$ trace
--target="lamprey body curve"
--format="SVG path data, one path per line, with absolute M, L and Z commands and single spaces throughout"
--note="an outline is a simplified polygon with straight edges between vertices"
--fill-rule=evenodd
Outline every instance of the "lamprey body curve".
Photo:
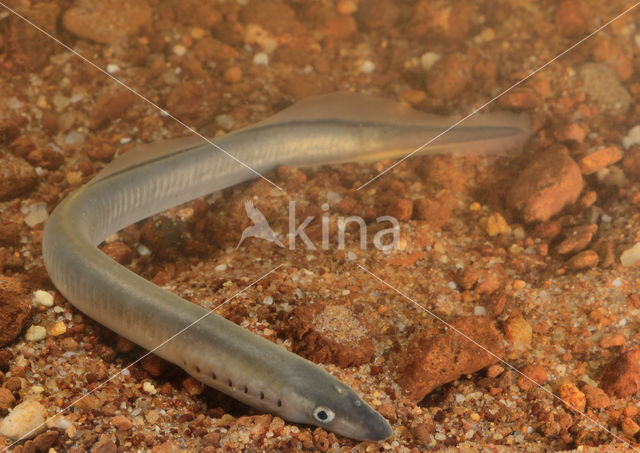
M 188 138 L 147 145 L 117 158 L 90 182 L 67 197 L 57 206 L 46 224 L 43 240 L 44 261 L 51 279 L 60 292 L 78 309 L 115 332 L 145 348 L 152 349 L 206 314 L 206 310 L 160 288 L 113 261 L 96 247 L 107 237 L 126 226 L 173 206 L 254 178 L 255 174 L 204 141 Z M 278 415 L 292 422 L 316 425 L 352 439 L 376 441 L 388 438 L 393 432 L 388 422 L 349 387 L 318 366 L 242 328 L 218 315 L 212 313 L 153 352 L 159 356 L 181 367 L 197 379 L 257 409 Z M 453 120 L 421 113 L 391 101 L 353 94 L 336 93 L 302 101 L 265 121 L 216 139 L 215 143 L 261 174 L 271 171 L 278 165 L 305 166 L 403 156 L 443 131 Z M 422 152 L 492 152 L 522 145 L 530 133 L 527 119 L 507 112 L 475 116 L 441 137 Z

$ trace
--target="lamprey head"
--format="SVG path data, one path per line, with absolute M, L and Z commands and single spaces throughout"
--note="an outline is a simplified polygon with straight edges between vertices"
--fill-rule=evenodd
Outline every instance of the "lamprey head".
M 287 413 L 283 415 L 290 420 L 318 426 L 335 433 L 353 439 L 367 441 L 379 441 L 389 438 L 392 433 L 392 429 L 388 422 L 376 411 L 364 401 L 349 387 L 337 380 L 327 373 L 316 375 L 312 384 L 301 385 L 288 395 L 287 399 L 288 403 L 292 403 L 290 408 L 284 408 Z

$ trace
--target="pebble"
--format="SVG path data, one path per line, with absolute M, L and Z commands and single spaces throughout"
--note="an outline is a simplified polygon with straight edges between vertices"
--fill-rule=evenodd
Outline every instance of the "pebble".
M 640 348 L 634 346 L 633 348 L 617 357 L 606 365 L 601 380 L 601 387 L 610 395 L 614 395 L 623 398 L 629 397 L 640 390 Z
M 626 416 L 621 419 L 620 427 L 624 434 L 628 436 L 632 437 L 640 430 L 640 426 L 631 418 Z
M 558 392 L 559 396 L 571 409 L 576 410 L 583 412 L 586 406 L 586 398 L 584 393 L 578 389 L 576 385 L 572 383 L 565 383 L 560 386 L 560 388 Z
M 557 253 L 562 254 L 574 253 L 583 250 L 591 241 L 593 236 L 597 231 L 598 228 L 596 224 L 592 224 L 588 225 L 583 225 L 576 227 L 569 231 L 566 238 L 557 245 L 556 249 Z
M 599 170 L 617 162 L 622 159 L 622 153 L 619 147 L 615 146 L 608 147 L 599 149 L 583 157 L 578 163 L 583 174 L 587 175 L 595 173 Z
M 131 429 L 133 425 L 132 421 L 128 418 L 122 415 L 118 415 L 111 418 L 111 420 L 112 424 L 120 431 L 127 431 Z
M 529 322 L 520 315 L 517 314 L 510 317 L 504 324 L 505 337 L 515 348 L 520 349 L 527 347 L 531 344 L 532 338 L 532 328 Z
M 413 203 L 411 200 L 402 198 L 396 198 L 388 205 L 386 214 L 390 216 L 401 222 L 411 219 L 413 211 Z
M 360 64 L 359 71 L 365 74 L 370 74 L 374 72 L 375 68 L 375 64 L 370 60 L 365 60 Z
M 594 409 L 601 409 L 605 408 L 609 406 L 611 402 L 609 396 L 601 389 L 593 385 L 587 384 L 583 386 L 582 390 L 585 394 L 587 407 Z
M 4 346 L 10 343 L 19 335 L 29 319 L 31 313 L 32 305 L 24 296 L 24 291 L 19 280 L 9 277 L 0 275 L 0 347 Z
M 223 81 L 230 83 L 237 83 L 242 80 L 243 76 L 242 68 L 238 66 L 232 66 L 225 71 L 223 75 Z
M 425 52 L 427 53 L 422 54 L 420 58 L 420 61 L 422 69 L 426 71 L 429 71 L 433 66 L 441 57 L 440 55 L 434 52 Z
M 32 301 L 35 305 L 39 305 L 45 307 L 49 307 L 53 306 L 54 302 L 54 298 L 52 294 L 46 291 L 42 290 L 36 290 L 32 295 Z
M 176 44 L 178 45 L 173 46 L 172 50 L 175 55 L 179 56 L 183 56 L 185 55 L 187 50 L 186 47 L 180 44 Z
M 507 198 L 507 202 L 510 207 L 518 212 L 520 216 L 526 223 L 543 222 L 560 212 L 566 206 L 575 202 L 578 198 L 583 187 L 583 181 L 579 166 L 568 154 L 567 149 L 559 144 L 549 148 L 531 162 L 521 173 L 514 184 Z
M 0 414 L 5 415 L 7 414 L 9 410 L 16 402 L 15 398 L 10 390 L 4 387 L 0 387 Z
M 66 324 L 62 321 L 58 321 L 51 327 L 49 333 L 53 336 L 59 336 L 67 332 L 67 328 Z
M 25 334 L 25 339 L 28 341 L 37 342 L 45 339 L 46 335 L 46 328 L 42 326 L 36 325 L 31 325 L 27 330 Z
M 37 176 L 34 168 L 24 160 L 7 153 L 0 153 L 0 201 L 3 201 L 15 198 L 31 190 L 37 184 Z
M 134 256 L 134 252 L 128 245 L 123 242 L 119 241 L 114 241 L 101 247 L 102 252 L 109 256 L 112 259 L 120 264 L 125 265 L 129 265 L 132 261 Z
M 253 63 L 256 65 L 268 65 L 269 61 L 269 57 L 267 53 L 263 52 L 259 52 L 254 55 L 253 59 Z
M 157 390 L 154 385 L 149 382 L 150 381 L 145 381 L 142 387 L 143 391 L 152 395 L 155 395 L 157 392 Z
M 546 369 L 540 365 L 534 364 L 528 364 L 520 370 L 523 375 L 518 376 L 517 380 L 517 384 L 520 389 L 524 391 L 527 391 L 537 385 L 543 385 L 547 382 L 548 378 L 548 374 Z
M 525 88 L 515 88 L 506 93 L 498 99 L 498 103 L 502 106 L 506 108 L 518 110 L 531 110 L 536 108 L 541 103 L 537 93 L 531 88 L 523 87 Z
M 17 405 L 0 423 L 0 434 L 1 434 L 11 439 L 16 440 L 26 436 L 30 438 L 44 430 L 44 424 L 47 417 L 47 411 L 38 401 L 28 400 Z
M 398 372 L 398 381 L 408 399 L 415 402 L 422 400 L 432 390 L 463 375 L 473 373 L 496 363 L 498 359 L 479 349 L 451 328 L 444 331 L 425 331 L 418 334 L 411 339 L 406 352 L 407 362 Z M 489 350 L 498 355 L 502 355 L 502 337 L 491 320 L 485 317 L 477 317 L 473 316 L 456 320 L 451 324 L 457 329 L 477 341 Z
M 636 243 L 630 248 L 622 252 L 620 259 L 622 266 L 627 267 L 634 266 L 640 263 L 640 242 Z
M 583 81 L 583 90 L 596 101 L 606 107 L 611 107 L 616 109 L 623 113 L 627 112 L 631 104 L 632 99 L 629 93 L 626 89 L 620 82 L 612 69 L 604 64 L 598 63 L 585 63 L 580 69 L 580 75 Z
M 47 206 L 45 202 L 38 202 L 28 207 L 29 211 L 25 218 L 25 222 L 28 226 L 32 227 L 41 223 L 45 221 L 48 217 Z
M 488 235 L 492 237 L 496 236 L 500 234 L 508 234 L 511 232 L 511 228 L 507 222 L 501 214 L 497 213 L 494 213 L 489 215 L 487 219 L 486 231 Z
M 587 13 L 582 5 L 582 3 L 576 0 L 565 0 L 559 4 L 555 14 L 555 21 L 556 27 L 562 36 L 570 38 L 579 37 L 589 31 L 589 23 Z
M 152 11 L 145 0 L 130 1 L 126 0 L 106 0 L 99 2 L 95 2 L 88 0 L 78 0 L 74 5 L 66 11 L 63 17 L 63 24 L 68 31 L 79 38 L 88 39 L 100 43 L 113 43 L 124 41 L 127 37 L 136 35 L 141 28 L 149 24 L 152 19 Z
M 269 54 L 276 50 L 278 46 L 278 42 L 271 34 L 271 33 L 259 25 L 255 24 L 248 24 L 245 29 L 245 33 L 244 40 L 247 45 L 257 44 L 263 52 Z
M 595 251 L 591 250 L 585 250 L 575 255 L 569 259 L 568 263 L 568 267 L 573 270 L 580 270 L 597 266 L 599 259 L 598 255 Z
M 629 130 L 628 134 L 624 137 L 622 142 L 625 149 L 628 149 L 633 146 L 640 144 L 640 125 L 636 125 Z
M 110 74 L 114 74 L 120 71 L 120 67 L 116 64 L 115 64 L 111 63 L 113 64 L 108 64 L 106 67 L 107 72 Z

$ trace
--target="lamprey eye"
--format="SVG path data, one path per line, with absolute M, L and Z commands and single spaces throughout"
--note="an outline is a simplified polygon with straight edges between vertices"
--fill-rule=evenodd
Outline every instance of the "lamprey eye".
M 324 423 L 328 423 L 332 421 L 335 417 L 335 413 L 329 408 L 325 406 L 319 406 L 314 409 L 313 413 L 313 417 L 319 422 Z

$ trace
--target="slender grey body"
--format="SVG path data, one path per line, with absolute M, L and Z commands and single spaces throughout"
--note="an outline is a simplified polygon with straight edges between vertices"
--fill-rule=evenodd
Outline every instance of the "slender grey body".
M 43 238 L 43 257 L 51 279 L 63 295 L 80 310 L 112 330 L 147 349 L 152 349 L 206 314 L 206 310 L 159 288 L 108 258 L 95 247 L 109 235 L 134 222 L 175 205 L 255 177 L 253 173 L 206 143 L 189 139 L 161 143 L 159 152 L 142 151 L 138 157 L 131 151 L 108 167 L 91 182 L 63 200 L 48 219 Z M 382 440 L 392 435 L 390 425 L 351 389 L 316 365 L 212 313 L 153 352 L 176 364 L 201 381 L 256 408 L 277 414 L 290 421 L 317 425 L 351 438 L 363 440 Z M 266 122 L 217 139 L 218 145 L 262 174 L 279 165 L 310 165 L 394 155 L 418 146 L 442 130 L 442 125 L 425 124 L 423 113 L 403 111 L 401 120 L 373 118 L 343 118 L 322 106 L 348 103 L 362 109 L 376 108 L 387 114 L 398 106 L 390 102 L 353 95 L 331 95 L 305 102 Z M 492 142 L 499 148 L 520 144 L 527 134 L 523 121 L 509 117 L 512 124 L 488 126 L 480 123 L 460 130 L 440 144 L 446 148 Z

